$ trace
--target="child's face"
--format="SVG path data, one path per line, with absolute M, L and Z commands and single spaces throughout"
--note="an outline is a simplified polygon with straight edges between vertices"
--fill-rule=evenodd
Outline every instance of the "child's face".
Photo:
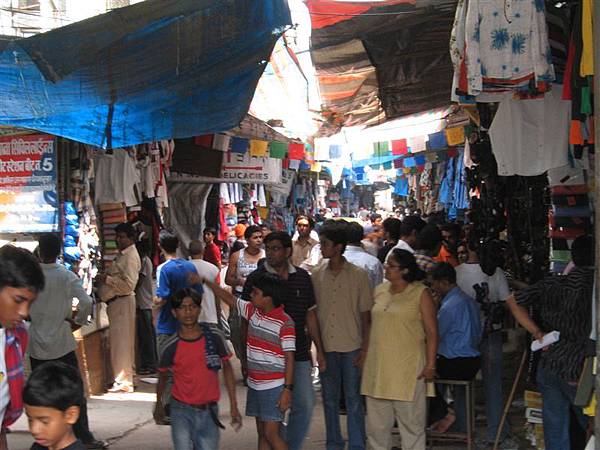
M 201 307 L 194 302 L 192 298 L 186 297 L 182 302 L 180 307 L 172 310 L 175 317 L 181 325 L 194 325 L 198 320 L 201 311 Z
M 29 316 L 29 309 L 31 302 L 33 302 L 38 294 L 26 288 L 18 288 L 6 286 L 0 290 L 0 324 L 5 328 L 12 328 L 22 322 L 25 318 Z
M 37 444 L 43 447 L 60 448 L 66 447 L 71 444 L 74 439 L 72 428 L 79 416 L 80 408 L 75 406 L 68 408 L 65 412 L 54 408 L 25 405 L 25 409 L 28 419 L 29 429 Z
M 208 232 L 206 234 L 205 232 L 203 236 L 205 243 L 212 243 L 214 239 L 214 235 L 212 233 Z
M 251 293 L 251 301 L 253 305 L 257 308 L 261 310 L 274 306 L 272 298 L 264 295 L 262 290 L 254 286 Z

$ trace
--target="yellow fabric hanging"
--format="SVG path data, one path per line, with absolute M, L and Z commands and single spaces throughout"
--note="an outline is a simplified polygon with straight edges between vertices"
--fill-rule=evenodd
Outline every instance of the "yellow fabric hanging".
M 594 75 L 594 58 L 593 35 L 593 0 L 582 0 L 582 42 L 583 40 L 582 54 L 580 68 L 580 75 L 583 77 L 591 75 Z
M 596 402 L 596 394 L 593 394 L 589 405 L 583 409 L 583 413 L 588 416 L 593 417 L 595 416 Z
M 260 140 L 250 140 L 250 155 L 253 157 L 268 157 L 268 150 L 269 142 Z
M 447 142 L 449 146 L 454 146 L 463 145 L 465 142 L 465 136 L 464 127 L 457 127 L 453 128 L 446 128 L 446 134 Z

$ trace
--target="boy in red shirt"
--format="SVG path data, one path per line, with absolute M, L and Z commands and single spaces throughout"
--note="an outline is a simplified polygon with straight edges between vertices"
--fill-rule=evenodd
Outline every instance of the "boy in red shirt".
M 171 297 L 172 311 L 180 324 L 178 334 L 165 346 L 159 365 L 159 382 L 157 388 L 157 401 L 155 411 L 155 421 L 162 424 L 165 415 L 163 393 L 167 382 L 169 370 L 173 375 L 173 386 L 168 406 L 171 423 L 172 438 L 175 450 L 216 450 L 219 446 L 219 428 L 224 428 L 218 417 L 218 403 L 220 396 L 218 371 L 222 368 L 230 403 L 231 425 L 238 431 L 242 423 L 236 400 L 233 370 L 229 361 L 232 355 L 228 349 L 223 334 L 216 328 L 198 322 L 203 298 L 193 289 L 186 288 L 178 291 Z

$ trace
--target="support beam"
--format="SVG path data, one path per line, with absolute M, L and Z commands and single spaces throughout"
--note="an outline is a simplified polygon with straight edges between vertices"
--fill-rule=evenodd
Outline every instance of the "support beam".
M 595 142 L 600 142 L 600 54 L 600 5 L 595 1 L 591 1 L 594 9 L 593 15 L 594 53 L 594 74 L 595 81 L 594 85 L 595 133 Z M 596 287 L 595 293 L 596 307 L 596 330 L 600 330 L 600 223 L 600 218 L 596 212 L 595 217 L 595 239 L 596 271 L 595 275 Z M 594 190 L 595 210 L 597 211 L 600 198 L 600 158 L 596 158 L 596 162 L 593 176 L 594 178 Z M 594 427 L 595 434 L 597 443 L 600 436 L 600 402 L 597 402 Z M 596 397 L 600 392 L 600 372 L 596 374 L 595 387 Z M 600 339 L 597 339 L 596 350 L 597 360 L 600 360 Z

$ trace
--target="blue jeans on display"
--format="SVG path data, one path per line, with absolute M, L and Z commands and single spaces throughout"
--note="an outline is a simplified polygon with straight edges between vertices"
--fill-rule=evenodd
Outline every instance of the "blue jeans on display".
M 312 383 L 311 371 L 312 367 L 311 361 L 296 361 L 294 365 L 294 386 L 293 397 L 288 426 L 283 428 L 283 437 L 288 444 L 290 450 L 300 450 L 309 429 L 313 411 L 316 402 L 314 390 Z
M 366 445 L 365 418 L 365 411 L 362 397 L 360 393 L 360 369 L 353 364 L 354 359 L 360 353 L 360 349 L 349 352 L 326 352 L 326 371 L 321 373 L 322 392 L 326 427 L 326 450 L 345 450 L 345 442 L 342 437 L 339 418 L 341 389 L 343 384 L 347 412 L 348 450 L 364 450 Z
M 583 413 L 582 408 L 573 405 L 577 389 L 577 384 L 571 384 L 555 375 L 551 372 L 541 367 L 541 364 L 538 368 L 536 377 L 539 390 L 542 396 L 543 406 L 544 437 L 546 450 L 567 450 L 571 448 L 569 431 L 570 423 L 570 408 L 574 411 L 577 418 L 583 428 L 586 429 L 588 420 Z
M 219 429 L 213 420 L 209 409 L 202 410 L 180 402 L 171 397 L 170 404 L 171 434 L 175 450 L 216 450 L 219 446 Z M 214 412 L 218 415 L 217 405 Z
M 494 443 L 503 411 L 502 376 L 502 362 L 503 358 L 502 347 L 502 335 L 501 331 L 496 331 L 489 334 L 482 339 L 480 351 L 482 358 L 482 378 L 484 387 L 485 399 L 485 409 L 487 421 L 486 441 Z M 505 422 L 500 438 L 501 442 L 506 437 L 509 432 L 509 425 Z

